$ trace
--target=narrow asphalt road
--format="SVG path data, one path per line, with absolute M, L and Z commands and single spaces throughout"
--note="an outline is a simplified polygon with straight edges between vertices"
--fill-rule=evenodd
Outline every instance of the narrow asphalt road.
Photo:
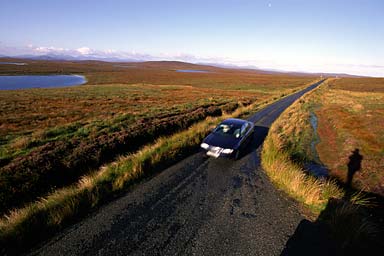
M 300 214 L 297 204 L 275 189 L 259 166 L 261 146 L 271 124 L 286 108 L 302 95 L 320 84 L 316 83 L 304 90 L 283 99 L 259 111 L 248 119 L 256 124 L 255 138 L 245 155 L 238 161 L 208 158 L 202 153 L 194 154 L 150 179 L 138 185 L 124 196 L 101 208 L 87 219 L 69 228 L 46 244 L 31 254 L 36 255 L 279 255 L 300 222 L 304 217 Z

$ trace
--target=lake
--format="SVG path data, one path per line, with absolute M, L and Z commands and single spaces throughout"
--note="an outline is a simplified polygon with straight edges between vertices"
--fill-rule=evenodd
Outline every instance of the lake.
M 17 66 L 29 65 L 27 63 L 13 62 L 0 62 L 0 64 L 9 65 L 19 65 Z
M 0 90 L 28 89 L 29 88 L 47 88 L 62 87 L 80 85 L 86 83 L 86 80 L 84 76 L 76 75 L 20 75 L 14 76 L 0 76 Z
M 184 69 L 180 70 L 176 70 L 176 72 L 191 73 L 210 73 L 209 71 L 201 70 L 195 70 Z

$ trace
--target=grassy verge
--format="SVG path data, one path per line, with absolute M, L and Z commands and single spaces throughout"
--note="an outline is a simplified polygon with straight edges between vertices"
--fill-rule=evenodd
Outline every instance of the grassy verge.
M 354 150 L 359 150 L 362 157 L 361 168 L 354 173 L 351 185 L 353 190 L 361 190 L 368 193 L 374 193 L 373 197 L 383 197 L 383 175 L 381 171 L 383 166 L 383 153 L 384 137 L 382 131 L 384 119 L 383 97 L 384 79 L 365 78 L 361 79 L 331 79 L 319 88 L 307 94 L 285 111 L 273 125 L 265 142 L 262 159 L 264 167 L 277 185 L 301 202 L 318 212 L 322 210 L 330 197 L 340 198 L 344 191 L 336 192 L 335 185 L 325 185 L 324 182 L 304 174 L 302 166 L 307 161 L 321 161 L 327 168 L 329 175 L 345 188 L 348 187 L 347 180 L 351 158 Z M 311 117 L 317 118 L 317 130 L 315 131 L 311 124 Z
M 139 119 L 133 124 L 129 121 L 120 123 L 116 126 L 106 127 L 100 131 L 94 132 L 92 136 L 70 135 L 63 136 L 53 141 L 45 142 L 24 156 L 19 156 L 0 169 L 0 209 L 0 214 L 14 207 L 19 207 L 40 197 L 45 195 L 54 188 L 60 188 L 77 181 L 83 175 L 114 159 L 118 154 L 133 152 L 144 145 L 153 142 L 156 138 L 174 133 L 185 129 L 194 123 L 203 120 L 208 116 L 221 116 L 222 110 L 217 106 L 208 106 L 192 109 L 187 112 L 153 118 L 147 120 Z
M 264 142 L 261 159 L 263 168 L 277 188 L 283 191 L 309 209 L 318 219 L 311 224 L 310 234 L 303 234 L 306 232 L 304 226 L 296 230 L 292 240 L 300 241 L 303 237 L 320 235 L 318 236 L 325 241 L 316 241 L 329 248 L 338 255 L 360 254 L 381 251 L 384 234 L 384 228 L 382 218 L 384 211 L 382 199 L 374 197 L 369 197 L 362 191 L 352 193 L 350 190 L 345 190 L 333 179 L 317 178 L 307 173 L 304 167 L 305 162 L 318 160 L 317 156 L 313 154 L 312 143 L 317 137 L 310 120 L 319 107 L 319 102 L 324 102 L 323 94 L 329 89 L 329 85 L 333 81 L 327 81 L 319 87 L 309 92 L 285 110 L 277 120 L 272 125 Z M 298 252 L 305 245 L 298 242 Z M 322 230 L 319 234 L 315 234 L 317 229 Z M 296 246 L 292 242 L 290 246 Z
M 324 102 L 323 94 L 328 91 L 329 81 L 325 81 L 321 86 L 306 94 L 285 110 L 277 120 L 273 123 L 265 140 L 262 153 L 262 165 L 269 176 L 276 186 L 286 192 L 291 196 L 308 207 L 315 213 L 320 213 L 326 206 L 330 198 L 342 198 L 345 194 L 344 189 L 340 187 L 334 179 L 317 178 L 307 172 L 304 167 L 305 163 L 320 161 L 314 149 L 313 141 L 319 140 L 311 122 L 311 117 L 318 112 L 320 102 Z M 368 202 L 360 192 L 352 196 L 351 201 L 356 204 L 367 204 Z
M 295 199 L 308 207 L 315 213 L 320 213 L 325 207 L 329 199 L 333 197 L 340 198 L 344 195 L 335 182 L 316 179 L 315 177 L 305 174 L 303 167 L 299 164 L 292 161 L 291 154 L 283 149 L 278 145 L 279 139 L 277 136 L 272 134 L 272 130 L 271 130 L 264 142 L 262 154 L 262 166 L 274 184 L 279 188 Z
M 268 99 L 266 101 L 240 107 L 231 114 L 225 114 L 219 117 L 208 117 L 203 121 L 193 125 L 188 129 L 168 137 L 160 138 L 154 144 L 146 146 L 136 153 L 120 158 L 116 161 L 103 167 L 97 172 L 91 175 L 84 176 L 79 182 L 71 186 L 57 190 L 50 195 L 21 209 L 15 210 L 0 220 L 0 253 L 19 253 L 47 238 L 58 231 L 81 218 L 100 205 L 123 192 L 141 179 L 178 161 L 190 154 L 191 150 L 196 149 L 201 141 L 217 123 L 226 118 L 233 117 L 243 117 L 259 109 L 269 103 Z M 281 97 L 288 95 L 287 91 L 279 96 Z M 295 88 L 291 93 L 299 89 Z M 274 101 L 279 98 L 275 96 Z
M 306 94 L 284 111 L 271 127 L 263 145 L 262 158 L 262 166 L 274 184 L 289 195 L 308 207 L 315 213 L 319 213 L 325 208 L 327 203 L 330 198 L 342 198 L 343 192 L 333 181 L 318 179 L 304 172 L 303 165 L 304 161 L 314 160 L 314 156 L 310 155 L 310 144 L 314 135 L 310 123 L 310 110 L 312 107 L 310 100 L 319 89 L 318 88 Z

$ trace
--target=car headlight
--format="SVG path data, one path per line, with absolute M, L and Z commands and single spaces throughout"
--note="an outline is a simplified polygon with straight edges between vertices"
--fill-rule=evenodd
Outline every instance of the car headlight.
M 209 148 L 209 145 L 206 143 L 202 143 L 201 146 L 202 148 L 207 149 Z
M 222 153 L 227 154 L 231 154 L 233 151 L 233 149 L 224 149 L 222 152 Z

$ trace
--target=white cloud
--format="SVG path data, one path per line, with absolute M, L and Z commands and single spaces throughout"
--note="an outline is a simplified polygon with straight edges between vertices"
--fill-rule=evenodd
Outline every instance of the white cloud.
M 90 48 L 86 47 L 82 47 L 75 50 L 82 55 L 87 55 L 92 53 L 93 52 Z
M 47 47 L 41 46 L 43 47 L 32 47 L 33 51 L 40 53 L 61 53 L 67 50 L 63 48 L 52 47 L 54 46 Z

